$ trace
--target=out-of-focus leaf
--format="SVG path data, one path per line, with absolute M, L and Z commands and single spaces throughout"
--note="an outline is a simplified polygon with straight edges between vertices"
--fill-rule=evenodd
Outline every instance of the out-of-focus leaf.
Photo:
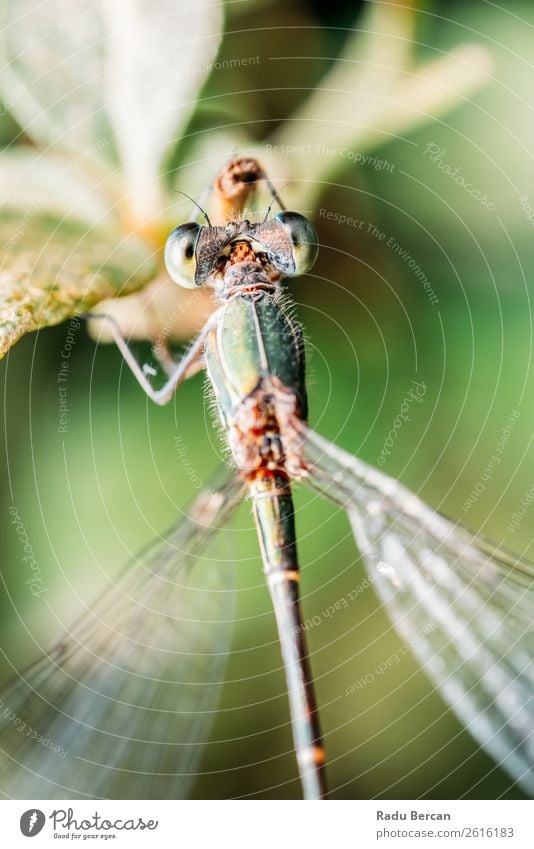
M 299 186 L 300 201 L 306 209 L 313 208 L 324 183 L 336 178 L 340 172 L 354 166 L 357 156 L 403 135 L 460 105 L 492 79 L 492 57 L 482 45 L 465 44 L 422 65 L 415 65 L 413 54 L 413 33 L 416 7 L 410 2 L 396 4 L 368 3 L 360 24 L 347 41 L 341 54 L 300 108 L 274 132 L 267 147 L 266 163 L 275 180 L 285 180 L 288 174 L 303 181 Z M 290 169 L 279 163 L 280 153 L 291 156 Z
M 161 159 L 192 111 L 198 89 L 209 72 L 218 45 L 221 26 L 220 2 L 200 4 L 187 0 L 161 0 L 156 5 L 146 0 L 119 0 L 96 2 L 90 0 L 5 0 L 2 17 L 1 58 L 5 64 L 0 77 L 1 95 L 12 102 L 12 111 L 27 134 L 40 143 L 53 143 L 91 169 L 97 162 L 106 173 L 118 161 L 130 195 L 129 205 L 138 221 L 157 215 L 161 205 L 159 174 Z
M 15 139 L 19 132 L 19 128 L 11 116 L 8 110 L 8 106 L 0 102 L 0 146 L 4 147 L 11 143 Z
M 4 65 L 0 75 L 1 94 L 5 101 L 11 103 L 10 110 L 29 137 L 43 144 L 52 143 L 73 156 L 90 157 L 93 163 L 112 160 L 109 119 L 105 110 L 105 33 L 99 6 L 88 2 L 56 0 L 43 4 L 35 0 L 21 0 L 17 2 L 6 1 L 2 5 L 2 21 L 0 46 Z
M 114 237 L 113 233 L 104 232 L 37 213 L 2 210 L 0 217 L 0 247 L 3 255 L 0 270 L 0 357 L 25 333 L 63 321 L 75 314 L 90 308 L 105 298 L 116 297 L 136 290 L 153 278 L 157 267 L 154 257 L 143 244 L 132 238 Z
M 101 226 L 117 226 L 119 222 L 103 196 L 95 185 L 88 181 L 75 163 L 22 147 L 14 147 L 2 154 L 0 161 L 0 203 L 3 208 L 18 209 L 25 213 L 28 209 L 48 214 L 54 214 L 59 217 L 68 216 L 69 220 L 75 219 L 94 225 L 96 221 Z

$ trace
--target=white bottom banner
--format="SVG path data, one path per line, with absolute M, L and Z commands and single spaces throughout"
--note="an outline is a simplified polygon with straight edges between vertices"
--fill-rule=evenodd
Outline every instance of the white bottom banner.
M 314 849 L 336 846 L 358 849 L 369 847 L 422 847 L 504 847 L 530 849 L 534 846 L 534 803 L 513 801 L 439 801 L 431 802 L 389 801 L 385 802 L 367 801 L 306 802 L 282 801 L 39 801 L 32 803 L 8 800 L 0 803 L 1 847 L 29 846 L 28 840 L 35 838 L 34 849 L 71 843 L 128 847 L 193 847 L 197 849 L 251 849 L 284 849 L 292 845 Z

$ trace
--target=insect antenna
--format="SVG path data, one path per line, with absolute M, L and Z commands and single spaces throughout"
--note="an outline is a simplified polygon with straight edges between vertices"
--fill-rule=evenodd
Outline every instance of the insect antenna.
M 191 201 L 204 216 L 209 227 L 213 227 L 212 226 L 210 219 L 207 213 L 193 198 L 183 191 L 179 190 L 175 190 L 175 192 L 183 195 Z
M 273 197 L 271 202 L 268 207 L 264 218 L 261 224 L 265 223 L 273 206 L 276 201 L 284 212 L 286 208 L 280 199 L 279 194 L 291 183 L 285 183 L 278 193 L 266 176 L 265 178 L 267 183 Z
M 270 180 L 264 172 L 263 177 L 268 187 L 273 199 L 269 207 L 269 211 L 275 201 L 277 201 L 281 209 L 285 210 L 286 208 L 282 201 L 280 200 L 279 195 Z M 287 183 L 281 188 L 280 192 L 284 190 L 289 183 Z

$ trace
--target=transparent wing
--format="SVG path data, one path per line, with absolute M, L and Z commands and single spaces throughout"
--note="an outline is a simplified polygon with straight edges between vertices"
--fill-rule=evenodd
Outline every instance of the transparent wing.
M 0 791 L 9 797 L 28 799 L 61 798 L 180 798 L 187 794 L 215 710 L 231 631 L 233 605 L 232 564 L 209 554 L 199 556 L 237 504 L 243 486 L 234 476 L 217 481 L 199 497 L 166 538 L 144 551 L 130 564 L 112 590 L 106 593 L 72 630 L 68 631 L 47 655 L 24 673 L 0 696 Z
M 534 565 L 494 546 L 432 510 L 401 484 L 338 448 L 306 428 L 301 451 L 308 472 L 303 481 L 347 510 L 357 543 L 371 579 L 403 639 L 413 648 L 437 687 L 468 730 L 529 794 L 534 795 L 534 671 L 533 667 L 534 633 Z

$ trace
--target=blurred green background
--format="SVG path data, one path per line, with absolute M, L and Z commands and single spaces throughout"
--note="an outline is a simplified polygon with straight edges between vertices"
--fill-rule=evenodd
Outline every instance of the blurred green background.
M 351 164 L 335 184 L 325 185 L 314 217 L 323 249 L 313 273 L 289 285 L 309 342 L 310 424 L 324 435 L 374 465 L 413 379 L 426 382 L 424 403 L 413 406 L 384 467 L 441 511 L 533 558 L 531 508 L 514 534 L 506 529 L 533 481 L 530 448 L 534 407 L 531 367 L 532 324 L 530 302 L 534 265 L 533 230 L 519 199 L 525 193 L 533 199 L 532 144 L 534 7 L 513 1 L 504 10 L 485 2 L 426 3 L 417 15 L 416 56 L 445 51 L 463 39 L 484 45 L 494 58 L 494 80 L 451 113 L 370 152 L 389 165 Z M 165 529 L 196 490 L 174 444 L 178 435 L 187 447 L 187 460 L 201 480 L 216 466 L 222 449 L 204 401 L 200 376 L 186 383 L 168 409 L 151 408 L 112 347 L 96 347 L 82 329 L 76 336 L 69 387 L 68 433 L 59 433 L 57 375 L 67 327 L 61 326 L 24 338 L 3 362 L 5 449 L 3 458 L 2 571 L 8 591 L 0 596 L 0 643 L 10 661 L 2 659 L 0 677 L 35 658 L 58 632 L 58 621 L 28 592 L 19 544 L 7 511 L 12 502 L 20 512 L 48 586 L 47 599 L 62 622 L 76 617 L 75 593 L 90 600 L 137 548 Z M 329 776 L 333 798 L 467 798 L 522 797 L 510 779 L 479 750 L 409 655 L 368 686 L 347 697 L 345 690 L 403 646 L 370 588 L 355 602 L 308 632 L 329 761 Z M 239 593 L 233 649 L 219 713 L 194 796 L 300 797 L 276 634 L 248 506 L 235 519 Z M 196 111 L 190 132 L 208 134 L 234 113 L 250 123 L 258 142 L 297 107 L 341 48 L 356 7 L 349 3 L 302 2 L 261 2 L 236 12 L 230 5 L 222 55 L 236 55 L 235 40 L 246 40 L 248 55 L 277 54 L 266 85 L 264 66 L 236 68 L 210 76 L 203 96 L 221 105 Z M 296 490 L 305 618 L 312 619 L 362 581 L 364 575 L 344 515 L 300 489 Z M 461 508 L 482 475 L 513 410 L 520 413 L 502 458 L 477 502 L 466 512 Z M 425 155 L 428 144 L 445 150 L 442 159 L 496 205 L 489 211 Z M 434 306 L 408 262 L 410 257 L 421 267 L 439 301 Z M 4 145 L 19 131 L 9 118 L 1 117 L 0 128 Z M 361 229 L 327 218 L 328 211 L 364 221 Z M 329 143 L 327 125 L 309 143 Z M 402 247 L 403 255 L 385 244 L 391 236 Z

